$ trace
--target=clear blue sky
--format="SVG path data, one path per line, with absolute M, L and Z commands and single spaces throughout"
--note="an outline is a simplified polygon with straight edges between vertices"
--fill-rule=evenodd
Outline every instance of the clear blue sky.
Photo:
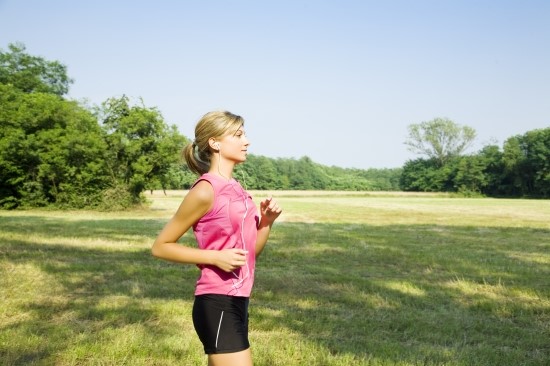
M 258 0 L 146 1 L 0 0 L 0 48 L 6 50 L 9 43 L 22 41 L 30 54 L 62 62 L 74 80 L 69 97 L 76 99 L 87 98 L 93 105 L 123 94 L 133 98 L 142 97 L 147 107 L 158 107 L 168 124 L 176 124 L 183 135 L 192 138 L 195 123 L 206 112 L 215 109 L 226 109 L 244 116 L 252 153 L 275 158 L 308 156 L 320 164 L 368 169 L 398 167 L 417 156 L 407 151 L 404 143 L 408 125 L 443 117 L 474 128 L 479 135 L 472 152 L 492 141 L 500 146 L 509 137 L 535 129 L 550 127 L 550 0 L 468 0 L 334 1 L 296 0 L 262 1 Z

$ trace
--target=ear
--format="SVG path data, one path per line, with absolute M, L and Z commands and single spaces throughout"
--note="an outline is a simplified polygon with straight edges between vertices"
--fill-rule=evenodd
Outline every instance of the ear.
M 221 149 L 220 148 L 220 143 L 214 138 L 210 138 L 209 141 L 209 145 L 212 149 L 217 150 Z

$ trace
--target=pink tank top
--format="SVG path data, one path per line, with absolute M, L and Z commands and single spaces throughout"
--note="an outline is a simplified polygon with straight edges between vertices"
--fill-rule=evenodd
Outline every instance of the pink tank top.
M 257 228 L 259 220 L 257 209 L 251 197 L 235 179 L 228 180 L 213 174 L 205 173 L 197 180 L 194 185 L 203 180 L 208 181 L 214 189 L 214 203 L 212 209 L 205 214 L 193 227 L 199 249 L 220 250 L 230 248 L 244 249 L 248 251 L 246 265 L 232 272 L 226 272 L 215 266 L 205 265 L 198 265 L 202 272 L 196 284 L 195 295 L 210 294 L 218 294 L 249 297 L 253 286 L 255 265 L 255 249 L 257 234 Z

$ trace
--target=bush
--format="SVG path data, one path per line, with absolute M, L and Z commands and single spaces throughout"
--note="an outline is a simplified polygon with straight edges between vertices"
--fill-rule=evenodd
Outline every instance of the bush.
M 130 192 L 126 186 L 118 185 L 107 189 L 102 192 L 102 198 L 98 206 L 98 209 L 106 211 L 117 211 L 127 209 L 141 203 L 140 199 L 136 200 Z

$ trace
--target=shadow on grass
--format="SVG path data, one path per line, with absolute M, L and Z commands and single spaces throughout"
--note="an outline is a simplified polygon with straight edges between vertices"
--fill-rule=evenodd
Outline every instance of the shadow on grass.
M 150 299 L 168 302 L 182 300 L 192 302 L 193 287 L 199 272 L 192 266 L 179 266 L 152 258 L 149 248 L 143 246 L 143 240 L 152 242 L 164 223 L 154 220 L 74 220 L 30 216 L 26 217 L 0 217 L 0 266 L 3 285 L 8 283 L 11 288 L 5 290 L 9 302 L 17 307 L 6 311 L 13 316 L 0 326 L 0 358 L 9 365 L 56 363 L 51 358 L 63 353 L 62 346 L 76 348 L 78 344 L 89 345 L 87 352 L 103 342 L 114 343 L 121 341 L 113 338 L 112 342 L 103 338 L 110 336 L 106 329 L 116 330 L 139 325 L 139 331 L 146 333 L 144 340 L 150 342 L 174 335 L 158 325 L 159 321 L 158 307 L 150 303 Z M 26 274 L 21 271 L 36 268 L 46 275 L 45 279 L 33 272 Z M 166 351 L 175 359 L 182 358 L 177 348 Z M 101 247 L 96 248 L 88 242 L 99 239 Z M 18 338 L 18 342 L 6 339 L 9 335 Z M 189 237 L 182 242 L 194 242 Z M 32 295 L 24 295 L 21 291 L 28 292 Z M 23 239 L 27 235 L 32 238 L 27 240 Z M 46 240 L 47 244 L 38 241 L 42 239 Z M 20 239 L 6 239 L 14 236 Z M 79 246 L 79 240 L 86 244 Z
M 520 365 L 545 365 L 550 357 L 550 288 L 549 277 L 550 231 L 537 229 L 485 228 L 430 226 L 398 226 L 376 227 L 361 225 L 297 224 L 278 226 L 277 232 L 259 263 L 257 294 L 253 303 L 268 310 L 258 312 L 264 328 L 285 326 L 329 348 L 331 352 L 352 354 L 362 359 L 384 359 L 396 363 L 405 361 L 411 364 Z M 265 318 L 262 314 L 277 314 Z
M 251 327 L 268 334 L 271 330 L 284 328 L 318 345 L 334 355 L 348 354 L 359 361 L 382 360 L 388 363 L 470 365 L 499 365 L 503 364 L 544 365 L 550 357 L 549 267 L 547 262 L 550 249 L 550 230 L 429 226 L 385 226 L 282 223 L 275 228 L 267 248 L 258 261 L 257 280 L 251 304 Z M 57 345 L 55 349 L 45 344 L 33 349 L 12 343 L 0 350 L 0 356 L 17 354 L 17 364 L 30 363 L 60 352 L 59 345 L 72 343 L 71 337 L 79 335 L 81 343 L 94 342 L 94 332 L 103 327 L 122 328 L 139 323 L 157 341 L 169 336 L 166 331 L 156 326 L 159 314 L 147 303 L 152 300 L 192 300 L 193 287 L 198 271 L 192 266 L 179 266 L 154 259 L 141 242 L 152 241 L 165 222 L 143 219 L 105 220 L 71 220 L 31 216 L 27 217 L 1 217 L 0 228 L 3 236 L 26 233 L 49 239 L 47 244 L 19 239 L 0 243 L 0 259 L 3 264 L 35 266 L 56 279 L 61 289 L 52 289 L 50 297 L 44 296 L 21 303 L 9 312 L 24 315 L 2 326 L 0 331 L 34 336 Z M 80 240 L 101 238 L 104 242 L 126 241 L 138 244 L 118 250 L 114 247 L 96 248 L 54 243 L 65 238 Z M 187 235 L 183 242 L 192 245 L 192 236 Z M 1 276 L 11 276 L 7 269 Z

